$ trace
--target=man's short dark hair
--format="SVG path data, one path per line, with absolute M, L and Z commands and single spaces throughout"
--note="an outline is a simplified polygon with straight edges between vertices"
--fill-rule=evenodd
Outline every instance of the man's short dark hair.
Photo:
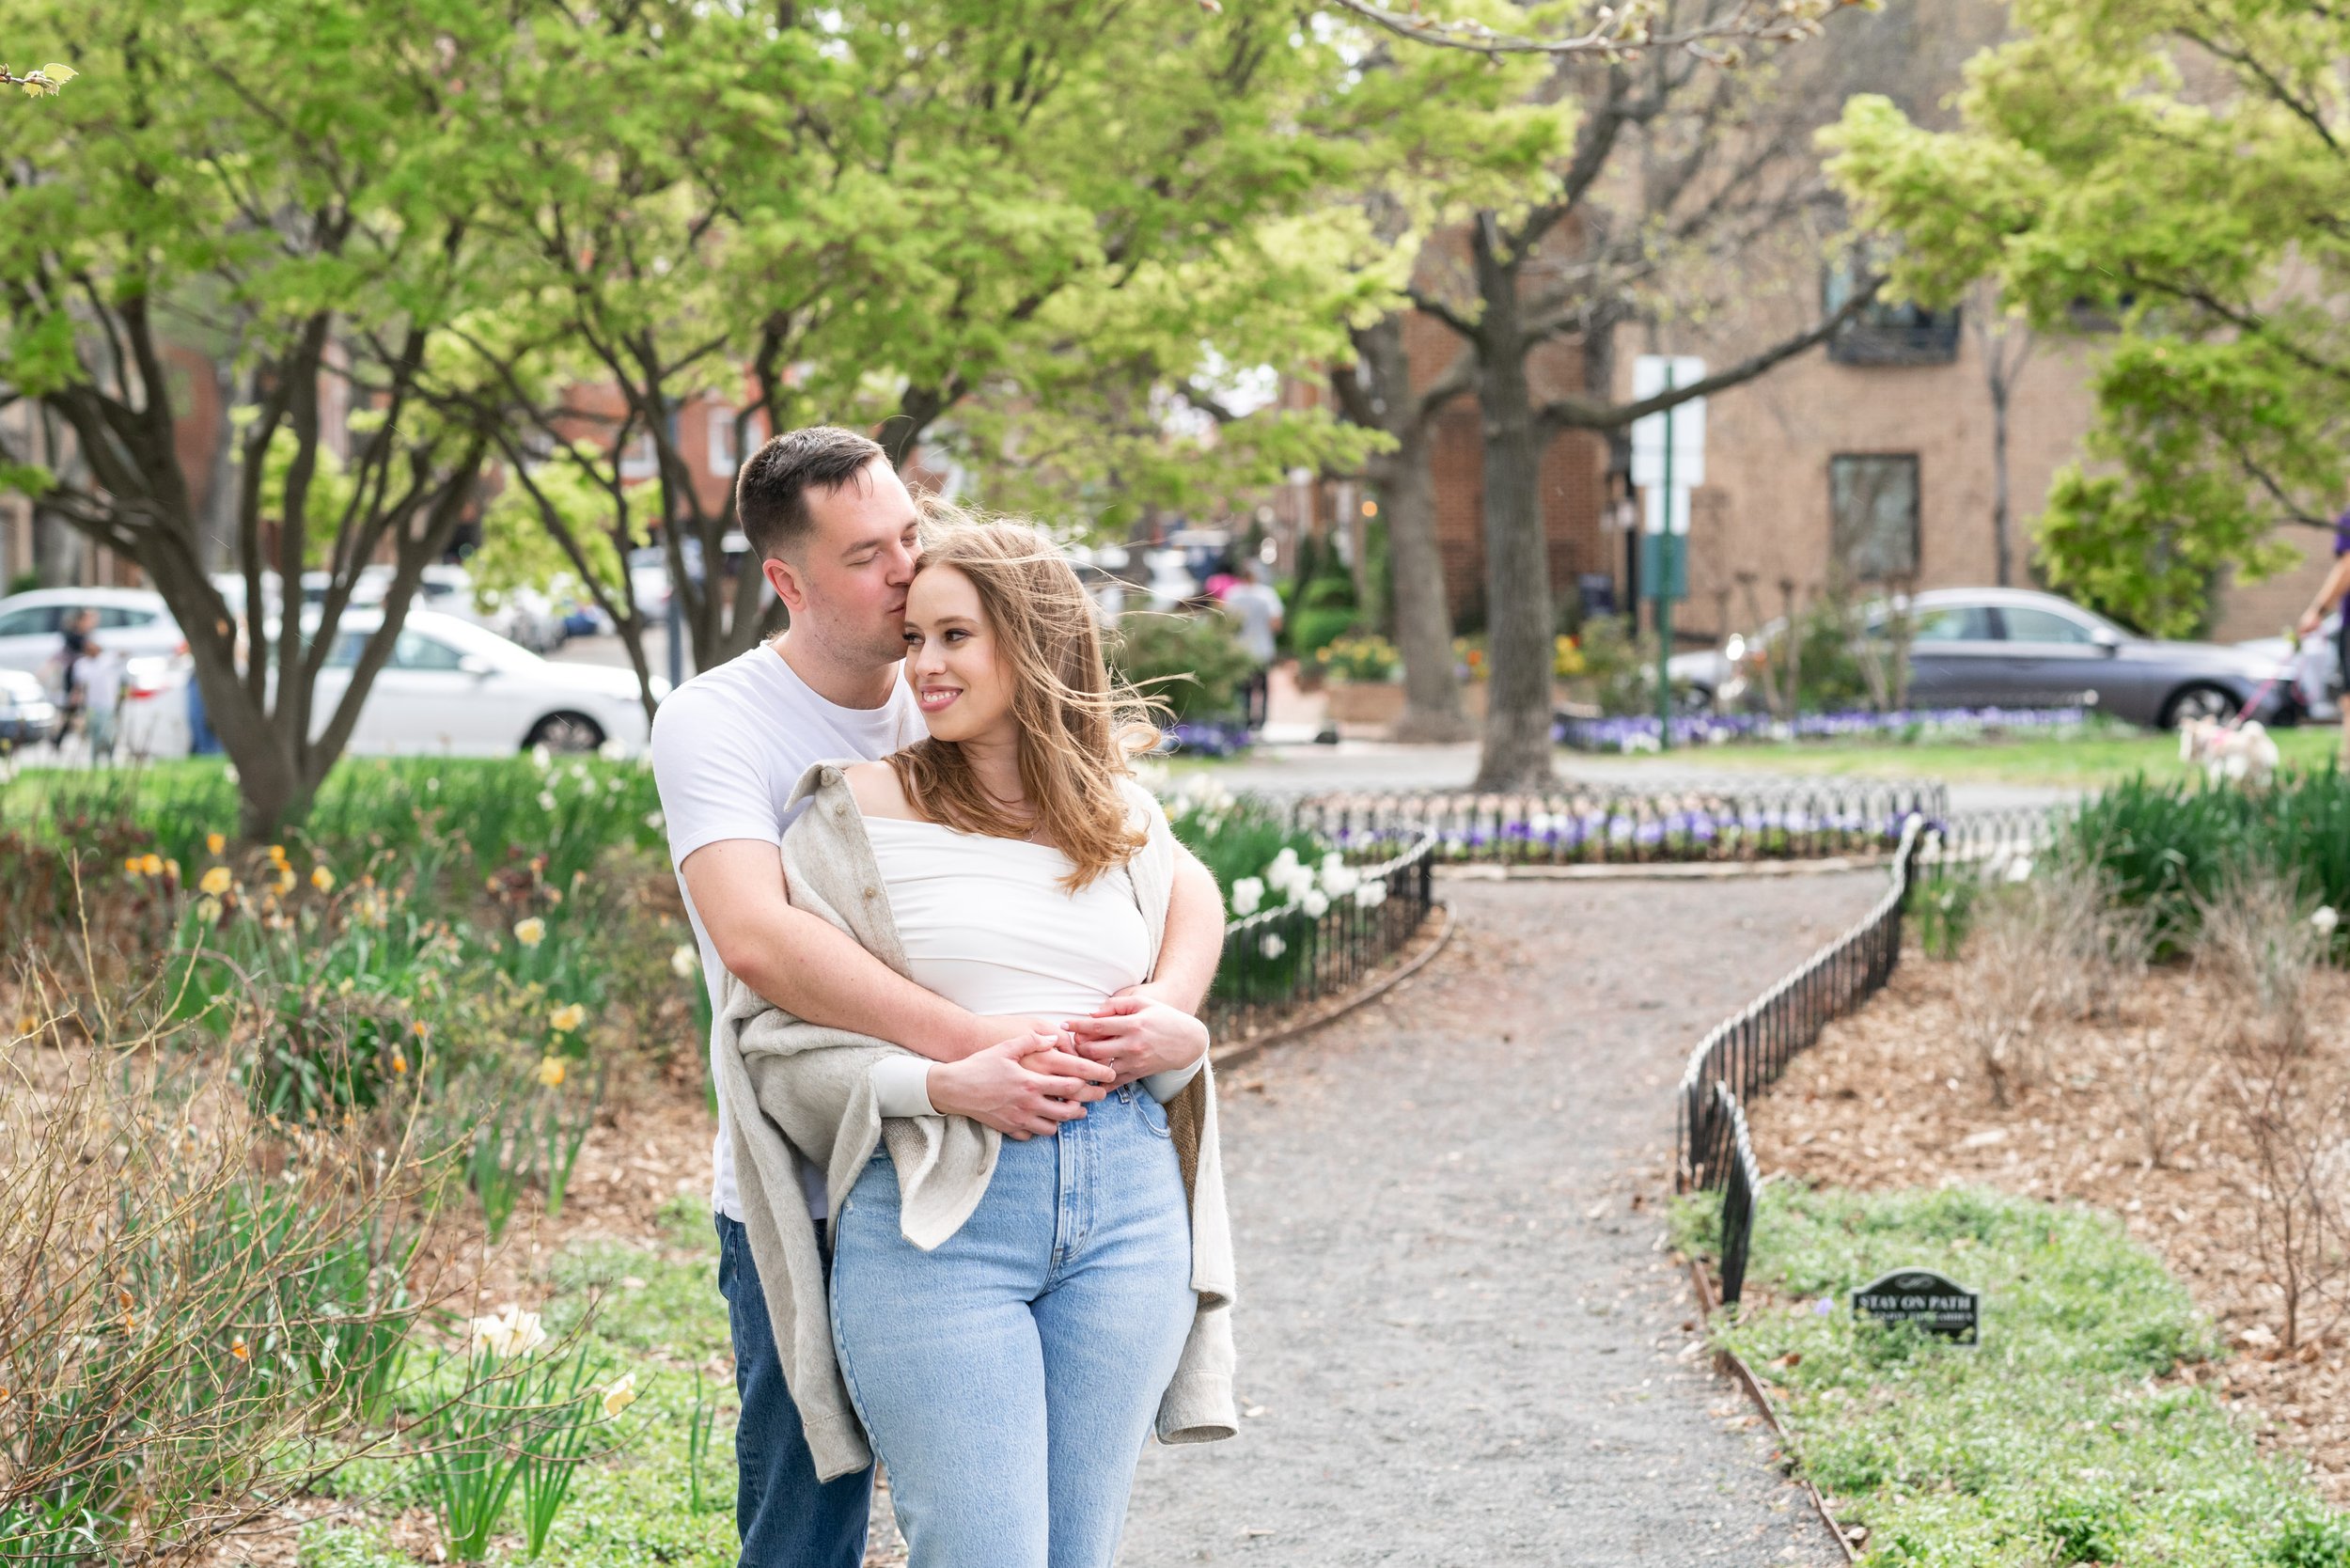
M 868 465 L 886 455 L 877 443 L 858 432 L 839 427 L 813 426 L 778 434 L 765 443 L 742 468 L 737 484 L 737 508 L 740 524 L 752 547 L 764 558 L 780 558 L 803 546 L 812 522 L 807 498 L 810 488 L 830 492 L 857 479 Z

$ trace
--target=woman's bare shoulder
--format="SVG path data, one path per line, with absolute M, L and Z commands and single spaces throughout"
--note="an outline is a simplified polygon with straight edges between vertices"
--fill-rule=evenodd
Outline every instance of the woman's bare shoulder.
M 906 798 L 895 769 L 887 761 L 870 761 L 852 764 L 843 769 L 843 776 L 861 813 L 866 816 L 915 820 L 915 815 Z

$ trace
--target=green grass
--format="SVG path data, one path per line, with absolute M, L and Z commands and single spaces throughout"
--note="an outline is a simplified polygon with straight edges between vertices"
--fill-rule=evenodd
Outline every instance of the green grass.
M 2192 1564 L 2199 1568 L 2350 1568 L 2350 1521 L 2323 1508 L 2290 1462 L 2266 1460 L 2207 1391 L 2161 1381 L 2180 1364 L 2217 1355 L 2214 1335 L 2181 1286 L 2107 1215 L 1970 1189 L 1864 1195 L 1771 1186 L 1765 1191 L 1749 1277 L 1783 1301 L 1719 1329 L 1717 1338 L 1781 1390 L 1782 1410 L 1806 1473 L 1838 1503 L 1842 1519 L 1869 1527 L 1866 1561 L 1883 1568 L 2059 1568 L 2070 1564 Z M 1903 1265 L 1936 1268 L 1985 1295 L 1982 1346 L 1956 1347 L 1852 1319 L 1850 1291 Z M 1674 1226 L 1684 1247 L 1711 1250 L 1716 1203 L 1711 1199 L 1680 1206 Z
M 1829 741 L 1744 744 L 1689 748 L 1669 754 L 1709 770 L 1748 770 L 1765 773 L 2098 787 L 2141 773 L 2158 778 L 2185 773 L 2174 734 L 2134 731 L 2123 733 L 2092 733 L 2074 737 L 1902 744 Z M 2339 754 L 2342 734 L 2336 726 L 2312 725 L 2272 732 L 2287 767 L 2313 767 Z
M 730 1373 L 714 1371 L 730 1348 L 725 1304 L 715 1286 L 716 1240 L 705 1206 L 697 1200 L 680 1200 L 665 1215 L 665 1244 L 657 1249 L 613 1242 L 575 1245 L 556 1259 L 551 1271 L 556 1294 L 546 1307 L 548 1327 L 558 1337 L 576 1325 L 591 1301 L 598 1303 L 588 1332 L 593 1350 L 612 1362 L 602 1381 L 634 1371 L 640 1396 L 615 1426 L 616 1450 L 586 1464 L 555 1527 L 544 1562 L 550 1568 L 642 1568 L 647 1563 L 732 1565 L 740 1550 L 733 1518 L 735 1395 Z M 366 1461 L 344 1473 L 339 1491 L 361 1503 L 360 1518 L 338 1517 L 306 1529 L 299 1548 L 301 1568 L 414 1568 L 414 1559 L 391 1547 L 385 1531 L 390 1513 L 410 1503 L 428 1503 L 422 1466 L 408 1458 Z M 702 1507 L 693 1507 L 687 1436 L 697 1378 L 721 1409 L 701 1472 Z M 488 1561 L 496 1566 L 522 1562 L 519 1497 L 510 1505 Z

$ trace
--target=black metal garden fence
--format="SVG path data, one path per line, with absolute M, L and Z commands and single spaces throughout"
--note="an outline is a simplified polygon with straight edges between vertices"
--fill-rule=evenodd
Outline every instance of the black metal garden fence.
M 1753 1152 L 1743 1108 L 1725 1082 L 1716 1081 L 1715 1108 L 1730 1129 L 1730 1147 L 1724 1179 L 1724 1194 L 1720 1218 L 1720 1299 L 1723 1306 L 1735 1306 L 1741 1299 L 1753 1233 L 1761 1184 L 1759 1166 Z
M 1927 821 L 1913 815 L 1900 829 L 1889 887 L 1863 919 L 1706 1036 L 1692 1054 L 1678 1089 L 1676 1184 L 1683 1190 L 1712 1190 L 1727 1182 L 1740 1126 L 1723 1113 L 1716 1086 L 1725 1087 L 1739 1106 L 1778 1076 L 1793 1057 L 1814 1042 L 1825 1026 L 1885 985 L 1899 959 L 1903 919 Z
M 1349 873 L 1334 890 L 1326 871 L 1312 901 L 1292 902 L 1230 922 L 1226 929 L 1222 961 L 1209 1002 L 1207 1023 L 1219 1041 L 1239 1041 L 1314 1002 L 1354 990 L 1417 935 L 1434 905 L 1433 869 L 1437 843 L 1431 832 L 1413 831 L 1356 838 L 1341 846 Z
M 1911 817 L 1947 817 L 1947 788 L 1931 781 L 1794 780 L 1731 783 L 1716 779 L 1610 785 L 1580 782 L 1540 792 L 1489 793 L 1452 792 L 1308 794 L 1289 803 L 1295 821 L 1342 846 L 1414 831 L 1431 835 L 1439 862 L 1527 866 L 1796 859 L 1890 853 Z

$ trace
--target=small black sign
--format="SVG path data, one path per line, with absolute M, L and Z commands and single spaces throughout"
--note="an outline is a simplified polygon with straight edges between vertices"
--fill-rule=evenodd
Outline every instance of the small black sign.
M 1929 1333 L 1940 1335 L 1965 1344 L 1979 1343 L 1981 1296 L 1934 1270 L 1908 1269 L 1890 1272 L 1854 1293 L 1855 1316 L 1865 1314 L 1886 1323 L 1909 1323 Z

